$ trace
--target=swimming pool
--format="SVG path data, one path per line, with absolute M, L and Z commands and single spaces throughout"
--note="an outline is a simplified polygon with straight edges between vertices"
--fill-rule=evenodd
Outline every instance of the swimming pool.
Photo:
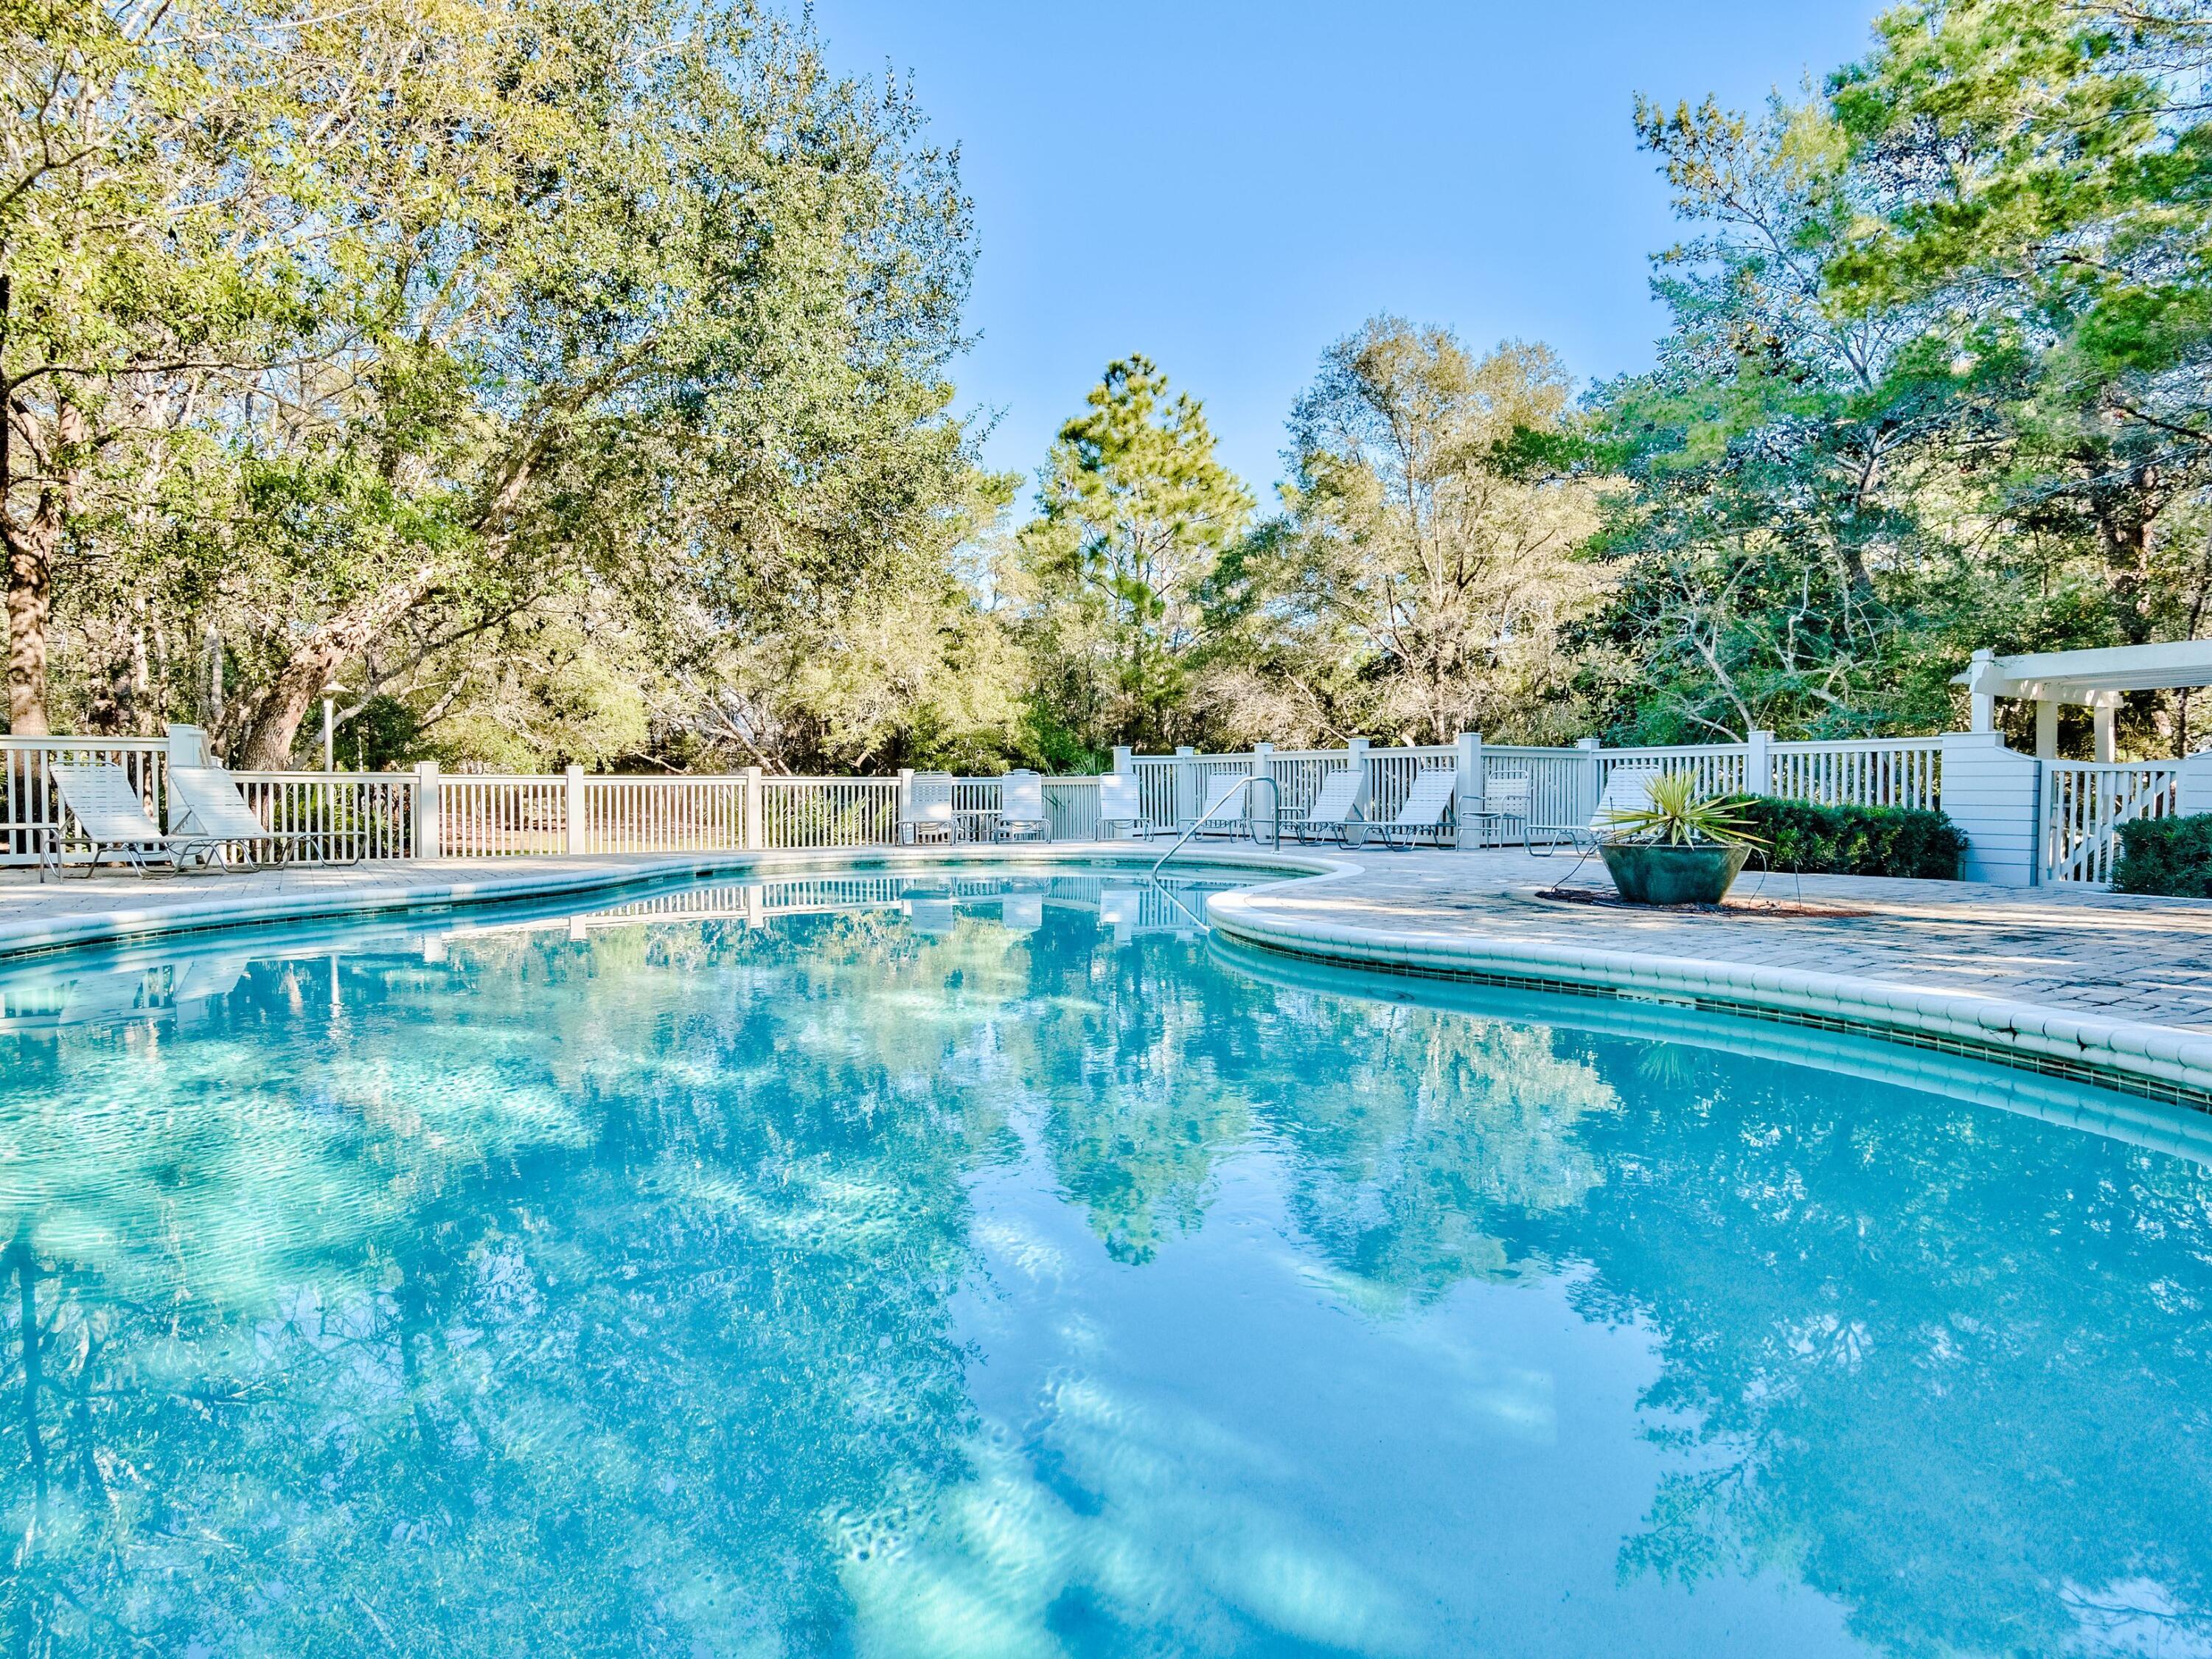
M 10 1530 L 1 1626 L 13 1650 L 199 1654 L 1620 1654 L 2212 1652 L 2212 1194 L 2203 1117 L 1944 1055 L 1657 1007 L 1352 975 L 1224 948 L 1195 924 L 1203 886 L 1075 873 L 834 876 L 251 933 L 25 963 L 0 980 L 0 1519 Z

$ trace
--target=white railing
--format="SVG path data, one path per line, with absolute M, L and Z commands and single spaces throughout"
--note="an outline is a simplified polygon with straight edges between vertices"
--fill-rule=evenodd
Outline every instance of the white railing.
M 580 844 L 574 850 L 594 854 L 635 854 L 739 849 L 745 846 L 747 777 L 725 775 L 698 776 L 585 775 L 576 784 L 580 795 Z
M 538 855 L 563 853 L 568 846 L 566 783 L 560 777 L 507 775 L 448 775 L 437 780 L 440 853 L 444 856 L 471 858 Z
M 1941 738 L 1923 738 L 1891 740 L 1857 740 L 1777 743 L 1771 747 L 1768 793 L 1824 804 L 1934 809 L 1941 803 Z
M 50 832 L 63 827 L 64 815 L 46 769 L 51 760 L 106 760 L 122 765 L 136 785 L 149 814 L 161 823 L 167 795 L 166 738 L 40 737 L 0 736 L 0 865 L 36 864 Z
M 328 857 L 340 860 L 398 859 L 413 857 L 416 776 L 411 774 L 339 773 L 303 774 L 265 771 L 231 773 L 243 797 L 265 825 L 276 831 L 313 832 L 319 840 L 300 844 L 299 856 L 308 862 Z
M 1749 744 L 1717 744 L 1698 746 L 1683 745 L 1587 750 L 1597 763 L 1596 794 L 1600 795 L 1613 771 L 1624 767 L 1654 769 L 1668 773 L 1689 772 L 1698 794 L 1745 793 L 1749 787 Z
M 1091 841 L 1101 836 L 1099 781 L 1095 776 L 1044 779 L 1042 790 L 1051 838 L 1059 841 Z
M 899 783 L 896 779 L 773 777 L 761 780 L 760 846 L 769 848 L 844 848 L 895 844 L 897 838 Z
M 1601 768 L 1594 763 L 1593 751 L 1571 748 L 1498 746 L 1486 745 L 1483 750 L 1486 800 L 1491 782 L 1528 780 L 1529 786 L 1529 835 L 1532 841 L 1557 842 L 1587 824 L 1596 810 L 1601 789 Z
M 882 846 L 897 843 L 909 805 L 901 778 L 785 778 L 746 773 L 638 776 L 445 774 L 427 762 L 409 773 L 234 773 L 247 803 L 270 827 L 322 836 L 301 848 L 301 858 L 491 858 L 570 853 L 623 854 Z M 1501 781 L 1527 780 L 1534 839 L 1554 839 L 1588 823 L 1609 775 L 1625 765 L 1688 771 L 1705 792 L 1746 791 L 1839 805 L 1927 808 L 1943 805 L 1945 739 L 1925 738 L 1782 743 L 1757 732 L 1748 743 L 1617 749 L 1489 745 L 1471 736 L 1455 744 L 1378 749 L 1358 741 L 1343 749 L 1138 756 L 1117 752 L 1153 825 L 1170 830 L 1191 824 L 1205 803 L 1248 777 L 1272 778 L 1290 817 L 1305 811 L 1328 772 L 1355 765 L 1367 774 L 1370 817 L 1391 817 L 1422 769 L 1455 769 L 1462 798 L 1473 802 Z M 1957 805 L 1971 834 L 2018 850 L 2018 878 L 2081 884 L 2110 880 L 2120 824 L 2178 810 L 2179 762 L 2101 765 L 2041 763 L 1998 750 L 2027 780 L 2015 803 L 1993 807 L 1985 787 L 1960 778 Z M 200 734 L 180 727 L 172 738 L 0 738 L 0 864 L 32 864 L 61 811 L 47 769 L 62 757 L 107 759 L 126 768 L 156 821 L 167 821 L 168 757 L 198 762 Z M 1100 833 L 1098 779 L 1042 779 L 1050 834 L 1057 841 L 1090 841 Z M 996 825 L 1004 781 L 971 776 L 953 780 L 953 807 L 969 839 L 988 840 Z
M 2045 884 L 2105 884 L 2110 882 L 2118 851 L 2118 829 L 2129 822 L 2176 814 L 2182 762 L 2090 763 L 2046 762 L 2043 765 L 2044 798 L 2040 875 Z

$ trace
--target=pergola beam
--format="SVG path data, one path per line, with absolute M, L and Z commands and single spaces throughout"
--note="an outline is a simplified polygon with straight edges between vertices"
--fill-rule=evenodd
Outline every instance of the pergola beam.
M 2057 758 L 2057 711 L 2062 705 L 2086 706 L 2092 710 L 2096 759 L 2107 763 L 2116 759 L 2115 714 L 2124 692 L 2137 690 L 2190 689 L 2212 685 L 2212 641 L 2194 640 L 2148 645 L 1998 656 L 1986 649 L 1975 652 L 1968 670 L 1953 679 L 1969 689 L 1972 730 L 1981 732 L 1995 730 L 1995 701 L 2000 697 L 2033 701 L 2036 705 L 2036 753 L 2044 759 Z

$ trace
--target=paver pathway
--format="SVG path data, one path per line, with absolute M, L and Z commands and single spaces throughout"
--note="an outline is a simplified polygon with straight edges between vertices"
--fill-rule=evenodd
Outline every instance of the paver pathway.
M 1737 896 L 1855 909 L 1848 917 L 1643 912 L 1534 898 L 1576 867 L 1572 857 L 1534 859 L 1515 851 L 1358 856 L 1359 874 L 1255 896 L 1253 911 L 1286 919 L 1565 947 L 1577 945 L 1843 975 L 1934 990 L 2034 1002 L 2100 1016 L 2212 1032 L 2212 902 L 2136 897 L 2079 888 L 2022 890 L 1966 883 L 1747 874 L 1738 884 Z M 1572 878 L 1574 887 L 1610 892 L 1603 867 L 1592 860 Z

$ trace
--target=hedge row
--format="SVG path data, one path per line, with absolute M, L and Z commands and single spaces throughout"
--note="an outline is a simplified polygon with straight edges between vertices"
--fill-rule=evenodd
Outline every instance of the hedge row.
M 2119 826 L 2121 852 L 2113 872 L 2113 886 L 2118 890 L 2130 893 L 2212 898 L 2212 812 L 2160 819 L 2135 820 Z
M 1746 802 L 1742 816 L 1767 846 L 1764 859 L 1771 868 L 1802 873 L 1888 876 L 1942 879 L 1957 879 L 1966 846 L 1965 835 L 1940 810 L 1822 805 L 1802 799 L 1761 797 Z

